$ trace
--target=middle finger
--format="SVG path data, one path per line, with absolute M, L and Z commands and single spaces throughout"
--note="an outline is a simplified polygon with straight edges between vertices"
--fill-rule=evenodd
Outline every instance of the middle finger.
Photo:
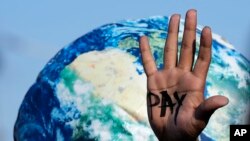
M 192 10 L 194 9 L 187 11 L 185 22 L 184 32 L 182 44 L 180 56 L 180 60 L 178 66 L 179 68 L 184 70 L 186 71 L 190 71 L 192 68 L 193 63 L 194 59 L 195 48 L 196 32 L 197 19 L 196 10 Z

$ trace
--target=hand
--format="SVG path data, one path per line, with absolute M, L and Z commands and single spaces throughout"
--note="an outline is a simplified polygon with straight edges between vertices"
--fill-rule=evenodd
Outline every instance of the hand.
M 180 16 L 176 14 L 173 15 L 170 20 L 168 32 L 168 37 L 166 40 L 164 51 L 164 66 L 163 70 L 157 70 L 156 65 L 151 53 L 147 37 L 144 36 L 140 38 L 140 46 L 144 70 L 147 76 L 147 87 L 148 91 L 147 100 L 147 106 L 149 121 L 154 132 L 160 141 L 181 141 L 196 140 L 199 135 L 205 127 L 210 117 L 216 109 L 225 106 L 228 102 L 227 98 L 223 96 L 214 96 L 204 100 L 204 89 L 208 70 L 211 58 L 211 49 L 212 39 L 211 30 L 209 27 L 205 27 L 202 31 L 201 35 L 199 53 L 198 57 L 193 68 L 196 37 L 197 14 L 195 10 L 189 10 L 186 15 L 183 39 L 181 49 L 179 62 L 177 55 L 177 49 L 178 35 Z

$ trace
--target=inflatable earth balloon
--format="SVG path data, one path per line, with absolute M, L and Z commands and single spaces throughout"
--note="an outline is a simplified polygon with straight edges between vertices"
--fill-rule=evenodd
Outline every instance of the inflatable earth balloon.
M 96 140 L 105 141 L 156 141 L 157 139 L 149 125 L 147 117 L 146 104 L 146 76 L 144 72 L 140 55 L 138 40 L 140 36 L 145 35 L 149 37 L 153 55 L 160 70 L 163 66 L 163 49 L 167 32 L 169 18 L 164 16 L 159 16 L 136 20 L 127 20 L 115 23 L 105 25 L 90 32 L 79 38 L 61 50 L 51 59 L 40 73 L 36 81 L 27 93 L 21 105 L 14 129 L 14 139 L 20 141 L 64 141 L 73 140 L 77 141 L 81 140 L 88 141 Z M 250 79 L 249 75 L 250 71 L 250 64 L 248 60 L 234 49 L 233 46 L 224 40 L 220 36 L 213 34 L 212 51 L 212 59 L 206 83 L 205 94 L 206 98 L 217 94 L 227 96 L 230 102 L 227 106 L 216 111 L 199 137 L 200 141 L 229 140 L 229 124 L 246 124 L 247 107 L 250 102 Z M 182 38 L 184 22 L 181 20 L 179 38 L 179 44 Z M 197 28 L 197 39 L 201 38 L 201 26 Z M 197 40 L 197 47 L 196 57 L 199 45 L 199 40 Z

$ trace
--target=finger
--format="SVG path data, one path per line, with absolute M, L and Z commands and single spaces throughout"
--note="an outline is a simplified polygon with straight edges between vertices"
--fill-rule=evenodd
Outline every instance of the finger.
M 180 15 L 176 14 L 174 14 L 171 18 L 170 20 L 168 32 L 168 36 L 166 40 L 164 51 L 164 68 L 167 69 L 171 68 L 176 67 L 177 62 L 177 58 L 178 40 L 178 33 L 179 29 Z
M 145 36 L 144 36 L 140 38 L 139 47 L 140 45 L 140 50 L 142 55 L 142 59 L 144 70 L 147 76 L 149 76 L 156 72 L 157 70 L 157 68 L 155 62 L 151 53 L 150 47 L 149 45 L 148 38 Z
M 211 50 L 212 40 L 211 29 L 208 27 L 206 27 L 202 30 L 200 42 L 200 46 L 198 58 L 196 62 L 195 66 L 193 70 L 194 75 L 200 78 L 205 81 L 207 74 L 211 59 Z
M 223 96 L 217 95 L 218 96 L 213 96 L 209 98 L 203 102 L 199 105 L 195 112 L 195 117 L 196 119 L 205 121 L 207 123 L 209 119 L 216 109 L 220 108 L 228 104 L 229 101 L 228 98 L 227 98 Z
M 195 47 L 196 31 L 197 19 L 196 10 L 189 10 L 186 15 L 184 31 L 183 39 L 182 44 L 181 50 L 180 59 L 178 66 L 180 68 L 184 70 L 190 71 L 192 68 L 193 61 L 194 59 Z

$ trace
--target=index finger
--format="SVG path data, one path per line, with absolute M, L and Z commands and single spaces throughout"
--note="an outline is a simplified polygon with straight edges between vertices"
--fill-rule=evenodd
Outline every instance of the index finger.
M 212 38 L 211 29 L 208 27 L 204 27 L 201 34 L 200 45 L 200 46 L 198 58 L 196 62 L 195 66 L 193 70 L 194 75 L 195 75 L 205 81 L 209 67 L 211 59 L 211 54 Z
M 142 36 L 140 39 L 139 46 L 140 46 L 140 50 L 142 55 L 142 59 L 144 70 L 147 76 L 149 76 L 153 74 L 157 71 L 157 68 L 155 62 L 151 53 L 150 47 L 149 45 L 148 38 L 146 36 Z

